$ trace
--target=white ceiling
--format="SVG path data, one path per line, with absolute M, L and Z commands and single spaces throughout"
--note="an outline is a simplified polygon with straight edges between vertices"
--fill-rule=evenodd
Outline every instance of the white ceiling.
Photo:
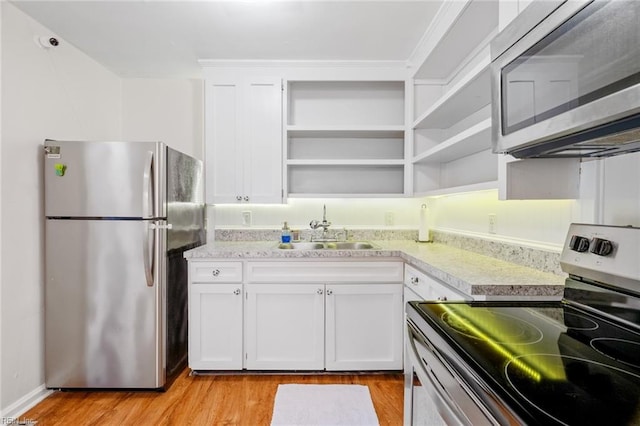
M 65 43 L 70 43 L 119 75 L 126 77 L 200 77 L 199 60 L 327 60 L 388 61 L 407 60 L 422 37 L 441 4 L 441 0 L 338 1 L 305 0 L 227 0 L 175 1 L 153 0 L 131 1 L 91 0 L 87 1 L 33 0 L 12 0 L 13 4 L 48 28 Z

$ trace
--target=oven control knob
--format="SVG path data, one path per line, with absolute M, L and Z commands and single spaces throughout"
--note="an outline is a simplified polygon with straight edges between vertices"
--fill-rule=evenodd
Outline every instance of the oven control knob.
M 591 247 L 591 252 L 597 255 L 602 256 L 606 256 L 610 254 L 613 250 L 613 243 L 607 239 L 594 238 Z
M 590 244 L 590 240 L 588 238 L 577 235 L 573 235 L 569 243 L 569 248 L 574 251 L 579 252 L 586 252 L 589 248 Z

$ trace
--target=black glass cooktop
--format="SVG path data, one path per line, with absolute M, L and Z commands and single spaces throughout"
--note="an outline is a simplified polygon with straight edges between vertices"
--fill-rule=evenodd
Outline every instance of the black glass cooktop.
M 609 318 L 577 308 L 564 302 L 522 303 L 479 302 L 463 303 L 437 303 L 411 302 L 411 307 L 432 330 L 423 331 L 428 339 L 430 333 L 436 332 L 464 362 L 462 366 L 450 360 L 454 368 L 473 370 L 471 386 L 490 386 L 528 424 L 613 425 L 640 424 L 640 332 L 630 324 L 622 326 Z

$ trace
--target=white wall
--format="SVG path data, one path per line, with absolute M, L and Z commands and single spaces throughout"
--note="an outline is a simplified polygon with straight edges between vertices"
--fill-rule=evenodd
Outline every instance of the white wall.
M 0 178 L 2 202 L 0 211 L 1 245 L 0 287 L 2 295 L 0 316 L 2 329 L 0 349 L 1 371 L 1 390 L 0 409 L 3 415 L 12 415 L 29 403 L 29 398 L 42 389 L 44 381 L 43 349 L 43 246 L 42 159 L 41 146 L 45 138 L 72 139 L 117 139 L 121 137 L 121 80 L 62 39 L 58 47 L 46 50 L 35 45 L 34 36 L 51 36 L 51 32 L 4 0 L 2 6 L 2 113 Z
M 487 238 L 505 241 L 509 241 L 531 246 L 546 246 L 550 249 L 558 250 L 559 246 L 563 244 L 569 224 L 579 217 L 579 202 L 572 200 L 526 201 L 522 200 L 506 201 L 498 201 L 498 190 L 493 190 L 473 193 L 461 194 L 425 199 L 431 214 L 431 225 L 435 228 L 445 231 L 461 232 Z M 489 214 L 496 214 L 495 234 L 489 231 Z
M 242 211 L 250 211 L 252 218 L 252 228 L 280 229 L 283 221 L 288 221 L 293 228 L 302 229 L 309 229 L 309 222 L 314 219 L 322 221 L 323 205 L 327 206 L 327 220 L 332 222 L 332 228 L 363 229 L 371 228 L 404 229 L 417 229 L 419 217 L 420 200 L 411 198 L 379 199 L 355 198 L 351 199 L 333 198 L 303 199 L 291 198 L 286 205 L 266 205 L 250 204 L 209 206 L 209 224 L 213 223 L 216 229 L 233 228 L 242 228 Z M 389 212 L 393 217 L 393 225 L 387 225 L 384 218 Z
M 204 138 L 203 121 L 203 80 L 133 79 L 123 79 L 123 138 L 127 140 L 139 141 L 146 140 L 161 140 L 173 148 L 199 159 L 203 159 L 203 142 Z
M 629 225 L 640 226 L 640 152 L 601 160 L 589 161 L 582 163 L 580 199 L 576 200 L 521 201 L 498 201 L 497 191 L 491 191 L 453 195 L 425 200 L 432 214 L 432 226 L 444 230 L 476 234 L 485 238 L 518 242 L 525 245 L 547 245 L 553 249 L 559 250 L 565 239 L 569 224 L 573 222 L 595 223 L 608 225 L 623 226 Z M 489 233 L 488 218 L 489 213 L 497 215 L 496 234 Z

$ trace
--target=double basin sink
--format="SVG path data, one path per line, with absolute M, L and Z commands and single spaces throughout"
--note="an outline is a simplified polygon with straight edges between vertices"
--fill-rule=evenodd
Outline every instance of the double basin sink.
M 379 247 L 367 241 L 348 241 L 326 242 L 318 242 L 301 242 L 281 243 L 277 246 L 279 249 L 302 250 L 364 250 L 379 249 Z

